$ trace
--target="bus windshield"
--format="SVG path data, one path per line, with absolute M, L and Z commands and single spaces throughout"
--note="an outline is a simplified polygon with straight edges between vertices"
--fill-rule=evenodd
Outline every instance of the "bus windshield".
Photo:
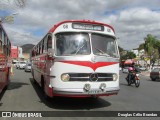
M 93 33 L 92 32 L 89 37 L 89 34 L 87 33 L 74 33 L 68 32 L 70 33 L 60 33 L 56 34 L 56 55 L 59 56 L 63 56 L 80 55 L 87 55 L 91 54 L 90 37 L 91 35 L 91 39 L 92 47 L 93 54 L 98 55 L 103 55 L 107 57 L 112 57 L 116 58 L 119 57 L 117 48 L 115 39 L 112 37 L 105 35 Z
M 86 55 L 90 54 L 90 48 L 89 35 L 86 33 L 60 33 L 56 35 L 56 55 L 60 56 L 75 55 Z
M 94 34 L 91 35 L 92 45 L 93 54 L 98 55 L 104 55 L 108 57 L 115 57 L 115 58 L 119 57 L 119 56 L 117 48 L 116 42 L 114 38 L 106 35 L 92 33 Z

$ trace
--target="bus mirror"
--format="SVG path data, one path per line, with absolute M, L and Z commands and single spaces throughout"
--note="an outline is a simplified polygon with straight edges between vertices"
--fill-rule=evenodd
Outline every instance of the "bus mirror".
M 48 55 L 49 57 L 53 57 L 54 53 L 54 49 L 49 48 L 48 51 Z

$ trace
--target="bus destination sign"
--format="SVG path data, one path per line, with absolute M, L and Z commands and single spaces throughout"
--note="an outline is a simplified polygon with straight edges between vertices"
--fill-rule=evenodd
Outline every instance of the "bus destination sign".
M 103 31 L 104 31 L 104 26 L 97 25 L 91 24 L 75 23 L 73 23 L 72 26 L 73 29 L 77 29 L 88 30 Z

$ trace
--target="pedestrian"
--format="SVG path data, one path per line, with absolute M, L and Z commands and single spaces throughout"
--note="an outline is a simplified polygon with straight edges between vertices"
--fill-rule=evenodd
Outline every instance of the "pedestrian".
M 10 68 L 10 74 L 13 75 L 14 75 L 13 68 L 14 70 L 13 66 L 14 67 L 13 63 Z

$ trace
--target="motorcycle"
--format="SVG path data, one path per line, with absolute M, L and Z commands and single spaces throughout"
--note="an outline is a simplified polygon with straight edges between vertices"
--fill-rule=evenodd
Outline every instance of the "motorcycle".
M 137 73 L 133 71 L 131 72 L 132 74 L 131 79 L 130 81 L 128 75 L 126 79 L 128 83 L 128 86 L 132 85 L 130 84 L 135 84 L 136 87 L 139 87 L 140 86 L 140 82 L 139 73 L 137 71 Z

